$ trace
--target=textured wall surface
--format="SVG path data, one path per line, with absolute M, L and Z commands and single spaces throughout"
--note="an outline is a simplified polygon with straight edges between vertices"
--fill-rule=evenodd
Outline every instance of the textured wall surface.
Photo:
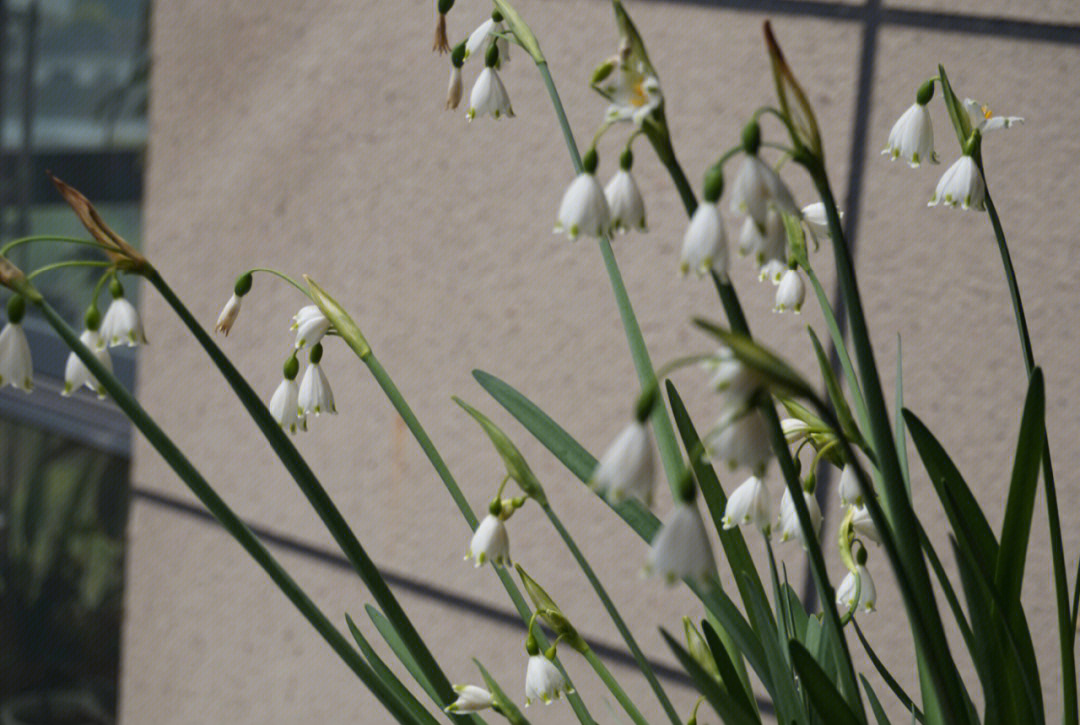
M 482 509 L 501 479 L 501 463 L 480 431 L 449 399 L 456 393 L 491 415 L 516 440 L 652 659 L 674 667 L 656 625 L 679 631 L 681 615 L 701 616 L 689 592 L 638 577 L 647 547 L 484 393 L 470 377 L 474 367 L 498 374 L 534 400 L 596 454 L 627 420 L 637 384 L 599 251 L 592 240 L 571 243 L 550 231 L 571 167 L 540 77 L 519 50 L 502 75 L 518 117 L 497 122 L 442 110 L 448 63 L 430 52 L 431 2 L 196 1 L 155 5 L 146 242 L 149 257 L 209 328 L 239 271 L 257 265 L 311 275 L 348 307 L 441 451 L 474 508 Z M 1080 547 L 1080 514 L 1071 503 L 1080 379 L 1073 372 L 1080 336 L 1073 321 L 1080 261 L 1073 217 L 1080 197 L 1070 178 L 1080 147 L 1073 120 L 1080 75 L 1080 42 L 1052 23 L 1080 22 L 1073 2 L 957 2 L 935 17 L 928 3 L 788 3 L 774 21 L 776 33 L 818 113 L 836 195 L 856 212 L 857 265 L 886 389 L 891 390 L 898 335 L 902 339 L 905 398 L 946 444 L 999 527 L 1025 384 L 1011 310 L 989 222 L 981 213 L 925 208 L 939 174 L 958 153 L 941 104 L 932 105 L 943 166 L 914 170 L 877 156 L 892 123 L 941 61 L 960 92 L 1027 119 L 1024 126 L 992 134 L 984 144 L 989 181 L 1010 239 L 1038 358 L 1047 371 L 1047 419 L 1058 467 L 1070 568 Z M 133 475 L 138 490 L 129 537 L 122 698 L 124 723 L 385 722 L 385 714 L 258 568 L 222 530 L 183 508 L 193 497 L 141 439 Z M 518 697 L 524 672 L 523 635 L 495 575 L 461 561 L 470 534 L 439 480 L 365 368 L 333 339 L 323 360 L 341 413 L 316 420 L 296 441 L 374 559 L 395 577 L 403 604 L 455 682 L 478 679 L 469 657 L 477 657 Z M 354 575 L 311 550 L 333 551 L 332 541 L 215 370 L 157 296 L 146 294 L 145 313 L 151 344 L 140 353 L 140 397 L 243 518 L 278 537 L 270 546 L 338 625 L 349 612 L 374 636 L 362 610 L 370 599 Z M 695 186 L 706 166 L 733 142 L 752 109 L 772 99 L 771 79 L 753 3 L 638 2 L 628 2 L 662 79 L 674 143 Z M 687 322 L 694 315 L 722 317 L 711 284 L 675 274 L 685 217 L 663 169 L 643 143 L 637 145 L 635 172 L 648 204 L 650 233 L 617 238 L 615 252 L 653 359 L 661 361 L 709 347 Z M 587 144 L 606 106 L 585 84 L 594 65 L 615 50 L 615 32 L 607 2 L 520 1 L 548 57 L 579 143 Z M 624 649 L 587 583 L 540 513 L 530 504 L 511 519 L 511 553 L 543 583 L 589 639 Z M 286 285 L 260 275 L 224 351 L 268 399 L 290 348 L 289 318 L 305 300 Z M 734 260 L 732 276 L 757 337 L 814 373 L 805 324 L 826 332 L 815 304 L 798 316 L 770 313 L 772 291 L 745 260 Z M 1050 712 L 1057 712 L 1057 656 L 1044 502 L 1040 493 L 1025 594 Z M 862 618 L 879 653 L 908 686 L 914 678 L 910 640 L 883 554 L 873 550 L 880 613 Z M 581 658 L 567 651 L 563 657 L 597 720 L 621 723 L 622 713 Z M 702 429 L 710 425 L 718 405 L 693 369 L 674 377 Z M 934 540 L 945 548 L 945 520 L 913 455 L 915 501 Z M 612 657 L 608 658 L 650 720 L 661 712 L 643 681 Z M 486 3 L 460 0 L 449 22 L 455 40 L 484 19 Z M 804 580 L 803 552 L 791 543 L 778 547 L 796 587 Z M 613 172 L 624 129 L 601 142 L 601 177 Z M 566 703 L 529 711 L 537 722 L 568 722 Z M 815 201 L 805 177 L 792 168 L 787 175 L 800 203 Z M 831 255 L 825 247 L 814 259 L 831 290 Z M 687 715 L 694 696 L 676 681 L 672 696 Z M 832 494 L 825 535 L 831 542 L 838 510 Z M 969 676 L 970 666 L 957 637 L 953 648 Z M 722 476 L 729 491 L 744 478 L 742 472 Z M 828 561 L 837 578 L 842 567 L 830 547 Z M 663 491 L 657 513 L 671 508 Z

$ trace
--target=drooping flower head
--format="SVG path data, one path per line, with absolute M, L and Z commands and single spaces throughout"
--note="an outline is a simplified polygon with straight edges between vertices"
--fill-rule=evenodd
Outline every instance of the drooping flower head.
M 525 703 L 527 707 L 535 700 L 540 700 L 547 706 L 560 697 L 563 692 L 571 692 L 565 679 L 560 671 L 544 654 L 538 651 L 530 654 L 527 668 L 525 684 Z
M 771 530 L 773 519 L 771 496 L 762 478 L 757 476 L 749 476 L 728 498 L 722 522 L 724 530 L 738 526 L 752 524 L 768 536 Z
M 299 407 L 299 390 L 295 380 L 299 367 L 298 361 L 295 354 L 288 358 L 283 368 L 283 379 L 272 396 L 268 407 L 271 415 L 280 426 L 295 434 L 297 430 L 306 430 L 306 416 Z
M 972 156 L 966 153 L 945 171 L 938 183 L 934 193 L 927 206 L 936 206 L 939 202 L 945 206 L 965 209 L 985 210 L 985 186 L 982 175 Z
M 774 310 L 778 312 L 789 310 L 799 313 L 806 296 L 805 284 L 800 273 L 795 269 L 788 269 L 782 276 L 776 292 Z
M 112 300 L 102 321 L 100 332 L 103 344 L 110 346 L 125 345 L 133 347 L 147 342 L 140 318 L 134 306 L 123 297 L 123 289 L 119 281 L 114 277 L 110 283 L 110 292 Z
M 646 571 L 661 576 L 669 585 L 680 579 L 706 580 L 716 575 L 716 566 L 711 547 L 701 515 L 695 501 L 696 487 L 688 469 L 676 488 L 677 502 L 653 540 L 647 560 Z
M 703 199 L 692 216 L 683 238 L 680 265 L 680 272 L 684 275 L 692 269 L 701 277 L 713 271 L 723 281 L 727 281 L 728 257 L 726 234 L 717 204 L 723 189 L 723 176 L 718 166 L 707 171 L 704 188 Z
M 912 168 L 916 168 L 923 162 L 938 164 L 938 159 L 933 147 L 933 134 L 931 118 L 926 106 L 933 94 L 933 81 L 929 81 L 919 88 L 916 102 L 906 110 L 894 124 L 889 135 L 887 145 L 881 154 L 888 154 L 891 161 L 901 157 L 906 160 Z
M 325 374 L 320 365 L 323 349 L 320 342 L 313 346 L 310 354 L 309 363 L 299 386 L 298 397 L 298 406 L 302 415 L 313 415 L 318 416 L 322 413 L 336 414 L 336 409 L 331 388 Z
M 743 163 L 736 175 L 730 200 L 731 213 L 749 215 L 762 231 L 766 229 L 767 215 L 770 206 L 775 206 L 779 211 L 797 215 L 799 210 L 791 194 L 776 172 L 757 155 L 760 144 L 760 129 L 756 121 L 752 121 L 743 129 L 743 149 L 745 154 Z
M 25 302 L 22 296 L 17 294 L 9 298 L 7 306 L 8 314 L 8 321 L 0 332 L 0 387 L 9 384 L 26 392 L 33 391 L 33 371 L 30 347 L 21 324 L 25 311 Z
M 595 149 L 589 148 L 582 160 L 583 170 L 575 178 L 565 192 L 560 203 L 557 219 L 554 229 L 555 234 L 565 232 L 571 241 L 576 240 L 580 233 L 586 236 L 598 238 L 607 234 L 611 227 L 611 217 L 604 191 L 595 177 L 598 159 Z
M 228 336 L 240 312 L 241 306 L 241 300 L 251 289 L 253 280 L 251 272 L 247 272 L 239 276 L 234 286 L 234 292 L 225 305 L 218 317 L 214 330 Z
M 477 78 L 470 95 L 470 104 L 467 113 L 468 120 L 472 120 L 477 116 L 490 115 L 497 120 L 504 116 L 513 118 L 514 114 L 509 97 L 496 69 L 499 63 L 500 51 L 498 44 L 492 44 L 487 50 L 485 58 L 485 67 Z
M 745 466 L 757 475 L 761 475 L 772 454 L 772 450 L 764 420 L 759 411 L 755 409 L 747 411 L 725 411 L 714 429 L 706 438 L 706 449 L 710 457 L 725 463 L 732 469 Z
M 65 381 L 61 394 L 66 396 L 70 395 L 76 390 L 84 386 L 96 392 L 100 398 L 104 398 L 106 394 L 105 389 L 75 352 L 71 352 L 68 357 L 65 368 Z M 80 342 L 92 351 L 94 355 L 103 366 L 111 372 L 112 368 L 111 359 L 104 343 L 97 329 L 85 329 L 80 336 Z
M 648 505 L 652 497 L 654 463 L 651 436 L 644 420 L 635 420 L 620 432 L 599 460 L 589 480 L 590 487 L 613 503 L 617 503 L 627 498 L 635 498 Z
M 623 233 L 631 229 L 646 231 L 645 211 L 644 200 L 631 172 L 632 154 L 628 147 L 620 157 L 620 168 L 605 187 L 604 192 L 610 213 L 612 229 Z
M 873 580 L 863 564 L 858 564 L 855 572 L 848 572 L 837 589 L 836 596 L 836 603 L 844 612 L 854 609 L 860 609 L 866 612 L 874 611 L 876 603 L 876 591 Z M 858 588 L 858 600 L 856 603 L 856 592 Z
M 499 516 L 488 513 L 477 527 L 471 540 L 464 559 L 472 559 L 478 568 L 488 561 L 500 565 L 510 565 L 508 533 L 505 524 Z
M 330 330 L 331 324 L 329 320 L 315 304 L 302 307 L 293 317 L 293 323 L 291 327 L 296 333 L 295 348 L 300 349 L 307 345 L 313 345 L 318 344 L 324 335 Z
M 479 25 L 469 36 L 465 43 L 463 55 L 463 61 L 473 56 L 486 57 L 492 46 L 498 50 L 494 66 L 498 70 L 504 63 L 508 63 L 510 59 L 509 51 L 510 45 L 506 39 L 498 36 L 506 30 L 503 17 L 496 9 L 490 17 Z
M 492 693 L 485 689 L 474 685 L 454 685 L 453 688 L 458 698 L 444 709 L 447 713 L 477 712 L 494 706 Z
M 786 487 L 781 501 L 778 528 L 781 542 L 785 542 L 797 536 L 802 544 L 804 549 L 808 548 L 808 539 L 800 524 L 795 506 L 789 490 Z M 813 493 L 804 491 L 803 495 L 809 512 L 811 525 L 813 529 L 812 536 L 816 538 L 821 527 L 822 519 L 820 508 Z

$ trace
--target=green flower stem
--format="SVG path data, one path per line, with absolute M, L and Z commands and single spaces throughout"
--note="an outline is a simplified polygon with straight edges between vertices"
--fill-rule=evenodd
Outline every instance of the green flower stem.
M 618 682 L 602 662 L 590 648 L 586 647 L 582 654 L 615 697 L 634 723 L 638 725 L 649 725 L 647 720 L 640 713 Z
M 933 595 L 917 532 L 918 523 L 906 490 L 859 294 L 854 271 L 835 200 L 823 165 L 815 158 L 803 158 L 799 160 L 807 168 L 826 210 L 832 241 L 836 271 L 849 319 L 852 339 L 870 420 L 870 434 L 882 477 L 887 519 L 880 524 L 892 525 L 897 546 L 892 562 L 900 584 L 919 647 L 928 653 L 927 661 L 935 690 L 948 722 L 964 722 L 969 717 L 962 697 L 963 687 L 949 650 L 942 622 Z M 869 483 L 866 488 L 868 498 L 873 492 Z
M 5 256 L 13 249 L 28 244 L 43 242 L 66 243 L 76 245 L 95 247 L 101 249 L 105 249 L 98 241 L 74 237 L 50 235 L 34 235 L 13 240 L 0 247 L 0 256 Z
M 390 376 L 367 344 L 355 349 L 353 339 L 345 336 L 345 341 L 357 354 L 369 370 L 422 449 L 445 486 L 471 530 L 476 530 L 478 519 L 435 446 L 406 400 Z M 508 571 L 504 567 L 492 565 L 523 621 L 527 623 L 532 615 L 528 604 Z M 587 724 L 594 723 L 577 692 L 568 694 L 568 700 L 581 722 Z M 573 683 L 560 663 L 555 661 L 569 684 Z M 538 641 L 542 639 L 541 634 L 537 632 Z M 541 641 L 541 647 L 546 648 L 546 644 Z
M 1069 725 L 1076 725 L 1080 720 L 1077 691 L 1077 674 L 1075 660 L 1075 615 L 1070 616 L 1069 594 L 1059 511 L 1048 437 L 1044 442 L 1042 459 L 1055 585 L 1063 684 L 1063 722 Z M 998 246 L 1009 290 L 1026 370 L 1029 379 L 1036 365 L 1027 323 L 1016 277 L 1003 228 L 995 206 L 987 189 L 985 193 L 985 203 Z M 986 180 L 980 153 L 976 160 L 981 174 Z M 1074 584 L 1080 591 L 1080 567 Z
M 77 335 L 48 303 L 38 296 L 32 302 L 41 309 L 47 321 L 88 368 L 127 416 L 209 511 L 266 572 L 275 583 L 334 650 L 399 722 L 408 723 L 414 721 L 375 673 L 243 522 L 229 507 L 131 394 L 79 339 Z
M 682 721 L 663 689 L 651 666 L 594 571 L 570 534 L 550 506 L 543 506 L 544 512 L 563 540 L 591 584 L 634 658 L 639 668 L 653 690 L 673 725 L 682 725 Z
M 27 275 L 27 280 L 32 280 L 42 274 L 60 269 L 76 267 L 86 267 L 97 268 L 112 267 L 112 262 L 101 260 L 67 260 L 46 265 L 34 270 Z
M 650 357 L 608 238 L 602 236 L 598 242 L 615 298 L 641 389 L 646 390 L 655 387 L 657 383 Z M 662 461 L 673 495 L 678 495 L 675 490 L 682 468 L 682 463 L 672 424 L 664 405 L 656 405 L 652 413 L 651 418 Z M 538 62 L 537 67 L 547 89 L 576 172 L 582 172 L 581 158 L 562 103 L 546 62 Z
M 219 369 L 271 446 L 303 492 L 386 616 L 392 623 L 443 700 L 442 705 L 448 705 L 456 699 L 452 686 L 387 585 L 374 562 L 370 559 L 342 515 L 294 445 L 271 415 L 260 398 L 156 271 L 152 271 L 146 276 L 177 314 Z
M 292 277 L 276 269 L 264 267 L 254 267 L 246 271 L 246 274 L 252 274 L 258 272 L 269 274 L 278 278 L 290 284 L 298 290 L 306 297 L 310 299 L 311 295 L 307 287 L 296 280 Z

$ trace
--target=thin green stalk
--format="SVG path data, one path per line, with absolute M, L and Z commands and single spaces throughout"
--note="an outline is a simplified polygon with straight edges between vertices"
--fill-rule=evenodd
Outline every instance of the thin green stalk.
M 41 309 L 46 320 L 87 367 L 121 409 L 208 510 L 252 557 L 334 650 L 400 723 L 414 722 L 410 716 L 362 658 L 243 522 L 229 507 L 131 394 L 79 339 L 77 335 L 51 306 L 39 297 L 27 297 Z
M 642 716 L 621 686 L 591 648 L 586 647 L 582 654 L 615 697 L 628 715 L 638 725 L 649 725 L 648 721 Z
M 364 550 L 344 518 L 295 446 L 270 414 L 262 400 L 214 342 L 158 273 L 152 270 L 147 277 L 179 317 L 219 369 L 271 446 L 307 498 L 382 610 L 408 645 L 413 655 L 447 705 L 456 698 L 451 684 L 382 577 L 377 567 Z
M 34 235 L 13 240 L 0 247 L 0 256 L 7 256 L 9 251 L 23 245 L 28 244 L 42 242 L 52 242 L 95 247 L 99 249 L 105 249 L 98 241 L 74 237 L 50 235 Z
M 472 531 L 478 526 L 478 519 L 435 446 L 406 400 L 390 376 L 369 347 L 354 348 L 355 341 L 349 337 L 343 337 L 369 370 L 426 455 Z M 532 614 L 527 603 L 510 574 L 503 567 L 493 566 L 503 585 L 524 622 L 528 622 Z M 568 694 L 568 699 L 582 723 L 593 722 L 577 692 Z M 570 679 L 560 663 L 556 662 L 569 684 Z M 538 640 L 541 633 L 537 632 Z
M 43 266 L 34 270 L 27 275 L 27 280 L 32 280 L 42 274 L 59 269 L 77 267 L 85 267 L 100 268 L 112 266 L 112 262 L 101 260 L 67 260 L 65 261 L 57 262 Z
M 1048 436 L 1044 442 L 1042 461 L 1046 494 L 1051 551 L 1054 573 L 1063 684 L 1063 722 L 1069 725 L 1076 725 L 1080 720 L 1080 712 L 1078 708 L 1077 675 L 1075 660 L 1075 621 L 1070 615 L 1069 593 L 1058 504 Z M 1016 277 L 1001 221 L 988 189 L 985 196 L 985 205 L 995 234 L 1009 290 L 1026 370 L 1029 379 L 1035 368 L 1035 361 L 1027 323 Z M 979 169 L 985 180 L 980 153 L 978 160 Z M 1080 569 L 1074 584 L 1080 591 Z
M 650 357 L 608 238 L 599 238 L 598 243 L 609 278 L 641 388 L 647 390 L 656 386 L 656 377 Z M 682 463 L 673 427 L 665 406 L 659 404 L 653 408 L 651 419 L 662 461 L 673 495 L 682 469 Z M 537 67 L 543 80 L 553 106 L 576 173 L 582 172 L 580 155 L 562 103 L 546 62 L 537 62 Z
M 545 513 L 565 543 L 589 581 L 626 644 L 639 668 L 646 679 L 673 725 L 682 725 L 682 721 L 663 689 L 650 664 L 636 642 L 629 629 L 590 565 L 569 532 L 564 526 L 551 507 L 547 505 L 542 507 Z

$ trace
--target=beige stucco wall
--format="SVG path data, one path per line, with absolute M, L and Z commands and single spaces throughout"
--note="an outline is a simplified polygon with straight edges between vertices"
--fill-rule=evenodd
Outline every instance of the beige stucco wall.
M 146 236 L 149 257 L 209 328 L 240 270 L 259 264 L 312 275 L 349 308 L 445 457 L 475 508 L 482 508 L 501 477 L 501 465 L 480 431 L 449 399 L 457 393 L 498 420 L 520 446 L 651 657 L 672 664 L 656 626 L 678 630 L 681 614 L 701 615 L 688 593 L 638 576 L 647 549 L 472 381 L 472 368 L 490 370 L 520 388 L 595 453 L 625 424 L 636 381 L 599 253 L 592 241 L 569 242 L 549 232 L 571 168 L 541 82 L 519 51 L 503 75 L 518 117 L 496 123 L 441 111 L 448 63 L 430 52 L 431 2 L 200 2 L 156 4 Z M 137 497 L 129 536 L 121 718 L 126 723 L 384 722 L 382 711 L 264 575 L 219 528 Z M 865 172 L 857 263 L 885 384 L 891 391 L 897 334 L 903 338 L 906 399 L 948 446 L 998 526 L 1025 384 L 1015 331 L 989 224 L 983 215 L 925 207 L 941 167 L 916 171 L 872 157 Z M 1047 371 L 1047 407 L 1071 567 L 1080 548 L 1071 461 L 1077 456 L 1076 285 L 1080 262 L 1072 215 L 1080 199 L 1069 177 L 1080 148 L 1072 123 L 1080 60 L 1078 47 L 885 28 L 880 33 L 870 128 L 872 156 L 921 81 L 943 61 L 960 90 L 1028 120 L 1022 128 L 993 134 L 984 145 L 990 182 L 1009 233 L 1039 359 Z M 363 366 L 331 340 L 324 361 L 341 414 L 316 421 L 297 442 L 375 560 L 395 572 L 508 610 L 509 604 L 493 574 L 460 561 L 469 533 L 437 478 Z M 333 543 L 213 368 L 155 294 L 147 294 L 144 313 L 152 344 L 140 354 L 140 398 L 226 499 L 249 521 L 321 548 Z M 742 121 L 772 93 L 758 14 L 640 0 L 629 4 L 661 75 L 675 142 L 691 179 L 735 139 Z M 649 207 L 650 234 L 618 238 L 615 252 L 655 360 L 704 349 L 709 343 L 687 324 L 692 315 L 721 316 L 711 285 L 674 274 L 685 218 L 660 166 L 642 144 L 635 169 Z M 784 15 L 775 29 L 818 111 L 836 190 L 845 190 L 861 26 Z M 605 2 L 519 2 L 541 41 L 580 143 L 587 143 L 605 107 L 584 82 L 596 63 L 615 49 L 610 10 Z M 456 682 L 478 679 L 469 658 L 477 655 L 517 697 L 525 664 L 520 631 L 404 591 L 402 603 Z M 304 300 L 290 287 L 259 276 L 236 328 L 221 346 L 268 399 L 290 347 L 289 318 Z M 591 638 L 619 642 L 587 584 L 538 512 L 529 505 L 511 520 L 512 551 Z M 814 308 L 797 317 L 770 313 L 771 292 L 741 259 L 732 266 L 735 282 L 757 336 L 813 372 L 804 324 L 825 330 Z M 1025 593 L 1050 711 L 1056 712 L 1056 635 L 1041 494 Z M 356 578 L 335 567 L 274 548 L 335 623 L 348 611 L 361 622 L 368 597 Z M 905 683 L 913 681 L 909 639 L 883 555 L 874 551 L 881 613 L 864 618 L 877 649 Z M 141 439 L 133 472 L 136 487 L 186 501 L 192 497 Z M 565 654 L 572 676 L 599 721 L 621 721 L 621 714 L 581 659 Z M 919 463 L 913 463 L 917 507 L 945 552 L 944 523 Z M 717 409 L 699 373 L 675 377 L 703 428 Z M 1008 4 L 1012 16 L 1077 22 L 1074 3 Z M 485 3 L 461 0 L 449 23 L 458 38 L 484 16 Z M 642 680 L 615 665 L 647 716 L 660 712 Z M 934 104 L 939 144 L 945 164 L 957 154 L 941 106 Z M 791 544 L 780 547 L 793 581 L 801 581 L 803 553 Z M 602 143 L 602 177 L 613 171 L 619 131 Z M 566 722 L 570 712 L 562 704 L 528 714 L 539 722 Z M 790 174 L 800 202 L 813 202 L 804 178 Z M 675 685 L 672 697 L 688 713 L 693 694 Z M 832 280 L 824 249 L 817 257 L 822 278 Z M 743 475 L 726 475 L 728 491 Z

